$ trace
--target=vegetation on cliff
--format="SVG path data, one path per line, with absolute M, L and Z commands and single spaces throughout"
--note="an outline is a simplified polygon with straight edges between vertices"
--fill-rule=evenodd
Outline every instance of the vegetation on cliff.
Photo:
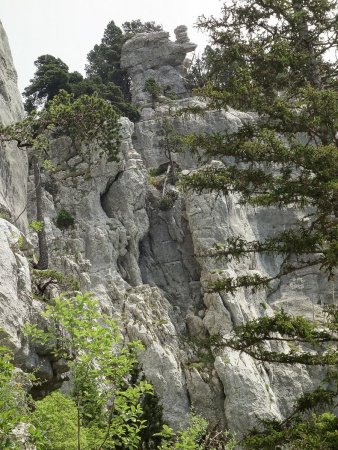
M 60 59 L 48 54 L 39 56 L 35 62 L 36 71 L 28 86 L 24 90 L 23 95 L 25 99 L 25 109 L 29 113 L 45 105 L 63 90 L 71 94 L 76 98 L 82 95 L 96 95 L 110 103 L 117 112 L 133 121 L 139 120 L 139 112 L 130 102 L 131 98 L 130 91 L 130 80 L 125 70 L 121 69 L 120 65 L 122 45 L 135 34 L 142 32 L 161 31 L 162 27 L 152 22 L 142 22 L 138 19 L 122 24 L 123 32 L 112 20 L 108 23 L 100 44 L 95 45 L 93 49 L 88 53 L 85 78 L 78 72 L 70 72 L 68 66 Z
M 198 72 L 198 94 L 207 98 L 210 108 L 225 108 L 229 106 L 255 112 L 255 118 L 233 134 L 189 135 L 184 142 L 203 159 L 218 158 L 224 162 L 224 168 L 208 168 L 193 172 L 181 182 L 186 188 L 201 192 L 205 190 L 240 194 L 242 204 L 268 207 L 297 208 L 304 213 L 293 227 L 261 241 L 246 241 L 242 236 L 236 236 L 210 250 L 209 256 L 235 261 L 256 253 L 283 254 L 281 270 L 274 277 L 248 276 L 221 278 L 207 288 L 212 292 L 225 291 L 233 293 L 240 288 L 267 288 L 272 281 L 299 270 L 319 266 L 332 278 L 338 262 L 337 191 L 338 104 L 337 85 L 338 67 L 329 54 L 338 47 L 337 3 L 324 0 L 305 2 L 301 0 L 245 0 L 224 7 L 222 19 L 201 19 L 200 26 L 210 32 L 213 42 Z M 45 332 L 31 326 L 29 332 L 35 341 L 54 349 L 55 357 L 65 359 L 71 368 L 72 392 L 68 397 L 58 392 L 37 403 L 33 415 L 27 405 L 26 393 L 16 383 L 8 351 L 2 349 L 0 387 L 5 400 L 12 389 L 13 394 L 9 402 L 0 402 L 0 441 L 2 445 L 12 445 L 11 432 L 22 419 L 36 425 L 31 434 L 39 448 L 85 448 L 148 448 L 141 438 L 141 433 L 146 424 L 143 414 L 142 398 L 153 391 L 147 382 L 131 382 L 131 373 L 136 361 L 137 343 L 125 348 L 115 324 L 107 317 L 98 313 L 98 304 L 89 297 L 80 295 L 73 298 L 55 299 L 55 304 L 46 308 L 45 317 L 50 325 Z M 120 67 L 121 44 L 137 30 L 146 31 L 161 28 L 136 21 L 125 25 L 125 34 L 111 21 L 101 42 L 88 56 L 87 78 L 70 70 L 62 61 L 49 55 L 42 56 L 36 61 L 37 71 L 31 85 L 25 89 L 26 109 L 35 113 L 21 123 L 1 129 L 1 140 L 16 140 L 20 146 L 30 146 L 41 154 L 46 151 L 49 137 L 67 134 L 84 157 L 90 155 L 90 145 L 100 146 L 112 158 L 116 157 L 118 138 L 117 111 L 135 119 L 137 115 L 129 103 L 129 79 Z M 226 340 L 215 339 L 211 345 L 226 345 L 262 361 L 293 364 L 321 365 L 329 368 L 326 384 L 298 400 L 294 412 L 283 421 L 266 421 L 240 443 L 247 448 L 270 449 L 286 444 L 288 449 L 334 449 L 337 441 L 338 419 L 331 411 L 336 407 L 338 316 L 334 304 L 325 307 L 325 320 L 313 323 L 301 317 L 293 317 L 283 311 L 248 323 L 234 330 L 232 337 Z M 203 420 L 194 421 L 189 431 L 175 434 L 166 426 L 156 434 L 162 441 L 157 448 L 166 449 L 231 448 L 227 440 L 212 443 Z M 273 351 L 267 346 L 268 342 L 288 344 L 290 352 Z M 43 241 L 40 245 L 41 269 L 49 265 L 43 257 L 47 244 Z M 148 91 L 158 96 L 158 89 L 149 78 Z M 35 183 L 37 190 L 41 183 L 37 162 Z M 167 209 L 176 200 L 168 198 L 162 209 Z M 41 226 L 38 231 L 42 237 L 45 229 Z M 41 210 L 37 222 L 41 224 Z
M 209 108 L 233 108 L 256 112 L 252 120 L 235 132 L 188 136 L 185 141 L 189 148 L 203 160 L 219 159 L 224 163 L 222 168 L 203 168 L 190 174 L 182 181 L 185 187 L 197 192 L 214 191 L 226 195 L 233 192 L 240 194 L 240 204 L 258 207 L 298 208 L 302 216 L 290 228 L 274 234 L 263 240 L 247 241 L 241 236 L 234 236 L 210 250 L 209 256 L 222 258 L 226 261 L 237 261 L 250 255 L 263 254 L 283 255 L 283 260 L 279 272 L 272 277 L 264 277 L 257 274 L 234 277 L 221 277 L 207 288 L 212 292 L 225 291 L 233 293 L 240 288 L 249 288 L 254 291 L 269 287 L 271 282 L 299 270 L 315 266 L 321 268 L 330 279 L 334 276 L 338 263 L 337 191 L 338 157 L 338 65 L 333 56 L 338 46 L 337 2 L 325 0 L 304 1 L 300 0 L 244 0 L 224 4 L 221 18 L 200 18 L 199 26 L 209 33 L 213 44 L 204 59 L 202 87 L 196 92 L 207 100 Z M 283 422 L 265 422 L 265 431 L 257 430 L 243 443 L 247 448 L 270 449 L 280 445 L 300 449 L 334 449 L 338 436 L 338 420 L 332 413 L 336 405 L 338 353 L 337 349 L 338 329 L 337 307 L 328 304 L 324 321 L 312 323 L 301 317 L 293 317 L 282 311 L 273 316 L 251 321 L 234 331 L 233 337 L 222 343 L 264 361 L 294 364 L 322 365 L 328 367 L 328 377 L 323 387 L 299 400 L 294 413 Z M 285 342 L 290 345 L 290 352 L 270 351 L 267 343 Z M 305 415 L 312 410 L 313 416 Z
M 65 296 L 53 299 L 53 303 L 46 306 L 43 316 L 46 326 L 26 325 L 26 333 L 33 342 L 53 354 L 54 359 L 67 364 L 69 371 L 69 378 L 67 394 L 57 391 L 36 402 L 26 393 L 30 385 L 24 374 L 16 373 L 11 360 L 10 350 L 0 347 L 0 444 L 3 449 L 20 448 L 15 435 L 16 427 L 23 422 L 29 424 L 27 439 L 36 445 L 37 449 L 64 450 L 77 450 L 86 449 L 97 450 L 152 449 L 165 450 L 169 449 L 196 450 L 204 448 L 211 443 L 214 449 L 221 448 L 231 450 L 234 446 L 234 441 L 225 433 L 208 432 L 208 424 L 202 417 L 192 416 L 189 428 L 176 433 L 169 427 L 158 422 L 157 427 L 152 423 L 152 433 L 145 435 L 142 431 L 148 427 L 149 413 L 146 413 L 148 397 L 153 394 L 152 386 L 146 381 L 136 378 L 134 373 L 137 365 L 137 353 L 143 350 L 141 343 L 137 341 L 126 343 L 115 322 L 108 316 L 101 312 L 98 301 L 89 294 L 79 294 L 74 297 Z M 39 382 L 31 376 L 30 383 Z

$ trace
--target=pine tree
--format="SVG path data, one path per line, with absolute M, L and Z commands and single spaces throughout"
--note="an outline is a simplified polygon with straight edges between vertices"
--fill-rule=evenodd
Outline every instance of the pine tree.
M 24 90 L 23 95 L 26 99 L 25 104 L 25 108 L 27 112 L 31 112 L 37 108 L 42 106 L 49 101 L 59 93 L 61 89 L 70 92 L 70 85 L 82 80 L 83 77 L 78 72 L 70 73 L 67 65 L 60 59 L 48 54 L 39 57 L 34 63 L 36 70 L 34 77 L 30 80 L 30 84 Z
M 338 184 L 337 180 L 338 168 L 338 64 L 332 57 L 338 44 L 337 2 L 322 0 L 305 1 L 297 0 L 244 0 L 223 7 L 223 19 L 201 19 L 200 26 L 209 31 L 214 45 L 208 61 L 211 81 L 197 93 L 206 97 L 210 108 L 225 108 L 229 106 L 243 110 L 257 112 L 257 118 L 231 134 L 195 135 L 187 136 L 186 141 L 192 151 L 197 152 L 202 148 L 206 158 L 234 157 L 220 169 L 205 169 L 191 174 L 183 183 L 195 191 L 214 190 L 224 193 L 239 192 L 242 203 L 258 206 L 298 207 L 304 211 L 304 218 L 293 228 L 262 241 L 247 242 L 239 236 L 231 239 L 213 253 L 229 258 L 238 257 L 249 252 L 266 252 L 296 255 L 297 263 L 284 265 L 277 277 L 307 266 L 318 265 L 331 277 L 338 262 Z M 217 288 L 235 289 L 241 286 L 266 286 L 270 280 L 257 277 L 240 279 L 236 282 L 224 280 L 224 286 L 220 283 Z M 315 208 L 314 212 L 306 213 L 307 208 Z
M 226 109 L 230 107 L 255 113 L 255 119 L 241 127 L 237 132 L 186 136 L 185 141 L 192 152 L 205 159 L 219 159 L 224 163 L 222 168 L 205 167 L 193 172 L 182 181 L 184 187 L 197 192 L 214 191 L 223 194 L 238 193 L 242 204 L 257 207 L 299 208 L 303 216 L 288 229 L 270 236 L 264 240 L 247 241 L 243 236 L 234 236 L 210 250 L 209 255 L 237 261 L 249 254 L 282 254 L 284 260 L 277 275 L 269 278 L 257 275 L 222 278 L 208 288 L 213 292 L 225 290 L 231 293 L 242 287 L 250 287 L 254 290 L 268 287 L 271 281 L 307 267 L 319 267 L 329 278 L 334 276 L 338 263 L 338 66 L 334 56 L 338 46 L 338 27 L 337 2 L 328 0 L 238 0 L 224 4 L 221 19 L 201 17 L 198 26 L 209 32 L 213 46 L 207 61 L 208 82 L 196 92 L 205 98 L 210 109 Z M 235 330 L 230 338 L 223 340 L 215 337 L 215 345 L 226 345 L 249 354 L 258 360 L 280 363 L 296 363 L 325 366 L 328 370 L 327 385 L 307 394 L 297 401 L 294 412 L 282 422 L 266 422 L 263 431 L 255 430 L 243 443 L 245 448 L 272 449 L 284 444 L 289 449 L 335 449 L 338 438 L 338 420 L 331 412 L 336 405 L 338 352 L 338 309 L 333 305 L 327 305 L 325 309 L 326 319 L 325 323 L 312 323 L 301 317 L 293 317 L 281 311 L 270 317 L 264 317 L 247 323 Z M 281 342 L 298 344 L 297 349 L 286 353 L 268 350 L 266 342 Z M 315 411 L 309 419 L 305 415 L 308 411 Z

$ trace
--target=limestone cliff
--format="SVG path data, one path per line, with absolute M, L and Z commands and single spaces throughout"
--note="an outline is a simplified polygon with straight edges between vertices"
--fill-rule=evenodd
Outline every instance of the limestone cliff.
M 25 255 L 31 254 L 31 245 L 26 239 L 24 233 L 27 229 L 27 193 L 28 167 L 26 151 L 18 148 L 14 143 L 2 143 L 0 150 L 0 344 L 5 345 L 13 350 L 16 364 L 26 370 L 37 369 L 38 374 L 42 380 L 55 385 L 61 382 L 58 369 L 46 354 L 38 354 L 37 349 L 30 348 L 24 335 L 23 330 L 25 323 L 38 321 L 41 305 L 33 299 L 31 285 L 31 274 L 29 264 Z M 20 94 L 17 85 L 17 78 L 6 34 L 0 21 L 0 55 L 1 59 L 0 74 L 0 119 L 2 124 L 6 125 L 23 118 L 23 107 Z
M 141 119 L 135 126 L 127 119 L 121 118 L 121 145 L 119 162 L 109 162 L 102 157 L 96 165 L 89 165 L 78 154 L 67 138 L 61 137 L 53 143 L 52 162 L 58 169 L 57 173 L 44 175 L 45 221 L 52 267 L 79 280 L 81 289 L 93 291 L 106 312 L 112 312 L 129 338 L 141 340 L 145 346 L 141 359 L 143 372 L 153 384 L 163 404 L 165 418 L 174 428 L 185 424 L 191 405 L 214 425 L 227 426 L 238 432 L 244 432 L 254 425 L 259 417 L 282 417 L 289 412 L 294 398 L 315 385 L 322 376 L 320 372 L 309 372 L 301 367 L 277 366 L 259 363 L 247 356 L 227 349 L 217 352 L 200 339 L 216 332 L 225 335 L 244 321 L 270 313 L 282 304 L 289 311 L 317 317 L 322 313 L 317 298 L 323 303 L 331 301 L 330 287 L 317 271 L 294 275 L 280 282 L 269 296 L 254 295 L 243 290 L 234 295 L 204 293 L 203 287 L 220 263 L 200 256 L 204 250 L 234 234 L 241 234 L 247 238 L 258 238 L 291 222 L 298 212 L 294 210 L 269 212 L 244 208 L 237 203 L 235 195 L 224 198 L 209 194 L 199 196 L 179 193 L 166 175 L 169 162 L 168 153 L 161 143 L 165 123 L 180 133 L 234 130 L 252 119 L 252 115 L 234 111 L 209 111 L 203 116 L 191 116 L 184 119 L 173 116 L 174 110 L 191 105 L 202 105 L 199 99 L 189 98 L 184 84 L 184 61 L 187 53 L 194 49 L 183 28 L 179 28 L 176 42 L 169 41 L 167 33 L 161 32 L 139 35 L 127 42 L 123 50 L 123 65 L 129 70 L 133 85 L 133 99 L 142 109 Z M 8 290 L 0 295 L 3 314 L 11 325 L 9 329 L 17 352 L 26 347 L 20 336 L 15 341 L 14 328 L 19 330 L 24 320 L 36 320 L 31 293 L 28 264 L 14 237 L 18 231 L 3 219 L 0 244 L 7 253 L 0 252 L 0 290 L 7 282 Z M 256 257 L 237 265 L 233 263 L 223 267 L 234 276 L 253 271 L 270 274 L 276 272 L 279 260 Z M 149 99 L 143 90 L 145 82 L 150 76 L 160 83 L 171 83 L 173 92 L 182 98 L 175 100 L 162 98 L 155 109 L 149 108 Z M 34 362 L 50 382 L 60 381 L 55 362 L 26 348 L 26 359 Z M 197 166 L 190 155 L 173 152 L 171 156 L 177 171 L 190 170 Z M 67 210 L 74 219 L 74 227 L 59 229 L 56 220 L 61 209 Z M 161 203 L 164 181 L 168 192 L 174 192 L 172 205 L 162 208 Z M 34 197 L 31 193 L 29 200 L 29 217 L 34 218 Z M 149 174 L 151 168 L 165 174 L 157 178 Z M 6 190 L 1 193 L 14 204 L 16 199 L 14 193 L 6 197 Z M 13 314 L 10 301 L 21 306 Z M 5 188 L 15 191 L 7 181 Z
M 5 144 L 1 143 L 0 170 L 0 216 L 11 218 L 11 220 L 16 220 L 16 225 L 24 229 L 26 221 L 26 215 L 24 210 L 26 202 L 27 164 L 27 159 L 24 151 L 19 149 L 13 144 Z M 0 58 L 1 62 L 0 71 L 0 122 L 4 125 L 20 120 L 23 116 L 23 108 L 21 99 L 17 84 L 17 75 L 13 63 L 10 49 L 5 31 L 0 21 Z

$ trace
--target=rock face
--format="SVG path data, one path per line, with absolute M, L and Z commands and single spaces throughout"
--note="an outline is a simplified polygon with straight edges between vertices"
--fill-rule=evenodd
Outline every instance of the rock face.
M 14 220 L 22 213 L 16 224 L 23 230 L 26 224 L 26 215 L 23 211 L 25 207 L 26 203 L 27 163 L 27 159 L 24 151 L 17 148 L 15 144 L 1 144 L 0 163 L 0 216 Z M 0 74 L 0 120 L 3 125 L 7 125 L 13 122 L 20 120 L 23 116 L 23 108 L 20 94 L 17 85 L 17 75 L 14 67 L 10 50 L 6 34 L 0 21 L 0 57 L 1 61 Z
M 316 271 L 309 271 L 286 278 L 274 287 L 274 292 L 268 296 L 261 294 L 252 295 L 249 291 L 241 290 L 234 295 L 226 294 L 203 294 L 203 285 L 217 275 L 212 274 L 216 268 L 227 270 L 233 277 L 258 272 L 267 276 L 276 273 L 280 260 L 259 257 L 225 265 L 218 261 L 196 256 L 204 253 L 217 242 L 223 242 L 230 236 L 241 235 L 248 240 L 258 239 L 293 222 L 299 213 L 295 209 L 284 212 L 245 208 L 237 203 L 236 196 L 219 197 L 214 194 L 187 194 L 176 202 L 174 207 L 164 214 L 154 210 L 154 201 L 148 208 L 150 218 L 150 228 L 140 259 L 140 263 L 145 282 L 161 287 L 170 302 L 180 308 L 178 316 L 179 330 L 186 328 L 192 343 L 204 336 L 219 334 L 226 336 L 233 328 L 249 320 L 271 313 L 282 306 L 286 310 L 293 313 L 317 318 L 321 318 L 321 306 L 316 303 L 328 303 L 332 301 L 330 290 L 335 289 Z M 194 354 L 186 351 L 185 370 L 187 387 L 192 404 L 214 423 L 225 422 L 233 430 L 241 434 L 256 425 L 258 417 L 281 418 L 290 412 L 295 398 L 316 385 L 323 374 L 314 371 L 310 372 L 300 367 L 280 366 L 256 362 L 248 356 L 228 349 L 216 352 L 201 345 Z M 183 99 L 167 106 L 160 106 L 153 110 L 143 109 L 143 119 L 136 125 L 135 146 L 149 168 L 160 167 L 169 161 L 161 142 L 161 130 L 169 121 L 175 133 L 187 133 L 219 131 L 233 132 L 247 122 L 254 120 L 251 115 L 235 111 L 208 111 L 201 117 L 175 118 L 173 114 L 175 108 L 204 105 L 196 99 Z M 183 170 L 190 170 L 196 167 L 190 156 L 179 152 L 171 155 L 177 167 Z M 187 262 L 191 260 L 199 277 L 194 278 L 195 291 L 183 296 L 192 284 L 191 270 L 186 270 Z M 180 260 L 181 267 L 177 272 L 171 260 L 175 254 L 172 245 L 181 256 Z M 181 245 L 183 241 L 191 242 L 192 250 L 184 251 Z M 178 232 L 163 232 L 164 228 L 169 230 L 180 225 L 181 239 Z M 175 295 L 172 285 L 179 287 Z M 153 215 L 158 218 L 153 227 Z
M 251 115 L 234 111 L 210 111 L 202 117 L 193 117 L 183 120 L 170 115 L 174 108 L 203 105 L 198 99 L 184 99 L 152 109 L 143 108 L 141 121 L 134 126 L 126 118 L 121 121 L 122 140 L 120 162 L 109 162 L 102 157 L 97 164 L 90 165 L 77 154 L 66 137 L 54 141 L 53 164 L 61 168 L 58 172 L 45 178 L 46 223 L 52 267 L 78 278 L 82 290 L 90 290 L 99 298 L 103 309 L 114 316 L 131 339 L 140 339 L 145 347 L 141 360 L 144 373 L 153 384 L 163 404 L 165 420 L 176 428 L 185 423 L 191 406 L 210 420 L 213 425 L 228 426 L 234 431 L 242 432 L 257 424 L 257 417 L 282 418 L 290 411 L 295 397 L 314 387 L 323 374 L 308 371 L 300 367 L 276 366 L 259 363 L 247 356 L 227 349 L 215 351 L 208 343 L 207 336 L 219 333 L 226 336 L 233 328 L 247 320 L 269 314 L 281 305 L 292 312 L 320 317 L 321 307 L 313 302 L 313 296 L 320 295 L 323 302 L 329 301 L 330 293 L 319 273 L 299 274 L 280 283 L 269 297 L 251 294 L 243 290 L 233 296 L 228 294 L 203 294 L 203 287 L 221 263 L 198 256 L 215 243 L 235 234 L 241 234 L 248 239 L 262 237 L 266 233 L 292 222 L 298 213 L 291 210 L 285 213 L 246 209 L 238 205 L 235 196 L 216 198 L 215 194 L 178 196 L 171 208 L 160 209 L 164 175 L 160 186 L 149 175 L 149 168 L 162 168 L 165 174 L 169 162 L 167 153 L 161 142 L 164 124 L 170 122 L 175 132 L 185 133 L 189 132 L 234 131 L 243 124 L 253 119 Z M 269 275 L 277 271 L 278 263 L 272 259 L 255 258 L 238 264 L 229 264 L 223 267 L 234 276 L 254 271 Z M 171 156 L 177 170 L 190 170 L 196 166 L 190 155 L 173 152 Z M 60 209 L 66 209 L 75 219 L 74 227 L 60 230 L 55 223 Z M 167 179 L 167 191 L 175 191 L 174 185 Z M 30 202 L 30 215 L 34 217 L 34 202 Z M 311 291 L 306 287 L 311 282 Z
M 151 101 L 149 93 L 145 92 L 145 82 L 149 79 L 154 79 L 161 87 L 165 91 L 179 97 L 185 97 L 188 93 L 184 81 L 184 76 L 186 72 L 184 64 L 187 53 L 191 52 L 196 49 L 196 45 L 190 42 L 187 33 L 187 27 L 183 26 L 175 28 L 176 42 L 169 41 L 169 33 L 163 31 L 159 32 L 146 33 L 138 34 L 126 42 L 122 50 L 121 64 L 122 68 L 127 69 L 132 81 L 132 99 L 135 104 L 139 106 L 147 104 Z
M 27 198 L 27 181 L 28 171 L 27 156 L 24 150 L 18 149 L 15 144 L 1 144 L 0 159 L 0 345 L 5 345 L 13 351 L 15 363 L 25 370 L 35 370 L 43 383 L 56 386 L 61 384 L 62 375 L 56 364 L 50 360 L 50 356 L 30 346 L 24 334 L 24 325 L 29 322 L 36 322 L 41 312 L 41 304 L 33 299 L 31 281 L 31 272 L 28 260 L 25 255 L 31 255 L 32 247 L 22 232 L 27 229 L 27 216 L 26 212 Z M 0 76 L 0 117 L 2 124 L 6 125 L 23 118 L 23 107 L 17 85 L 17 76 L 14 68 L 7 37 L 0 22 L 0 55 L 1 59 Z M 46 385 L 42 384 L 41 388 L 42 392 Z
M 249 209 L 239 205 L 235 196 L 218 197 L 213 194 L 198 195 L 178 193 L 170 168 L 175 167 L 176 172 L 195 169 L 196 163 L 190 155 L 168 150 L 163 143 L 163 134 L 172 128 L 177 133 L 234 131 L 254 117 L 237 111 L 209 111 L 203 116 L 176 118 L 171 112 L 187 106 L 204 106 L 197 98 L 184 98 L 179 100 L 166 100 L 154 109 L 143 107 L 141 120 L 135 126 L 125 118 L 121 119 L 121 145 L 119 162 L 93 157 L 94 164 L 90 164 L 79 155 L 66 136 L 53 141 L 52 163 L 59 168 L 56 173 L 43 175 L 45 215 L 44 220 L 48 238 L 51 268 L 75 277 L 83 291 L 92 291 L 100 301 L 102 310 L 113 315 L 129 339 L 141 339 L 145 347 L 141 357 L 142 370 L 153 385 L 162 402 L 165 420 L 176 429 L 185 424 L 191 407 L 209 419 L 212 425 L 227 426 L 241 434 L 256 424 L 258 417 L 282 418 L 289 412 L 296 397 L 315 386 L 324 375 L 318 371 L 309 372 L 303 368 L 262 364 L 245 355 L 228 349 L 216 350 L 208 342 L 208 336 L 219 333 L 225 336 L 236 326 L 247 320 L 269 314 L 282 305 L 288 311 L 317 318 L 321 316 L 321 303 L 331 302 L 333 289 L 316 270 L 294 275 L 281 281 L 270 295 L 253 295 L 243 289 L 234 295 L 204 293 L 205 282 L 216 276 L 214 269 L 221 268 L 236 276 L 257 271 L 263 274 L 275 274 L 280 260 L 257 257 L 227 265 L 201 256 L 205 250 L 233 235 L 241 234 L 247 239 L 257 239 L 292 222 L 299 213 L 295 210 L 281 212 Z M 57 372 L 58 364 L 28 348 L 18 330 L 26 320 L 36 321 L 36 313 L 42 305 L 32 300 L 28 265 L 20 246 L 20 231 L 3 219 L 0 223 L 0 304 L 7 340 L 20 358 L 42 368 L 44 379 L 62 381 Z M 172 83 L 174 92 L 187 96 L 182 78 L 182 64 L 187 52 L 194 48 L 187 37 L 185 28 L 179 27 L 176 42 L 169 42 L 167 33 L 162 32 L 138 35 L 126 43 L 123 52 L 123 64 L 129 71 L 133 85 L 133 98 L 136 104 L 146 104 L 149 100 L 143 90 L 145 80 L 152 76 L 158 83 Z M 63 208 L 74 218 L 74 226 L 60 229 L 56 224 L 58 215 Z M 34 199 L 32 195 L 29 199 L 29 217 L 35 218 Z M 163 205 L 163 199 L 168 193 L 170 202 Z
M 0 155 L 0 325 L 2 338 L 17 354 L 17 360 L 21 362 L 29 357 L 29 351 L 22 334 L 22 327 L 31 315 L 31 306 L 32 305 L 30 275 L 28 263 L 20 248 L 25 245 L 25 239 L 17 227 L 5 219 L 13 220 L 22 212 L 26 204 L 27 168 L 27 155 L 13 144 L 1 144 Z M 7 125 L 21 118 L 23 114 L 23 109 L 19 92 L 16 83 L 17 79 L 6 34 L 0 22 L 0 55 L 1 59 L 0 78 L 0 120 L 3 125 Z M 17 222 L 24 230 L 26 223 L 26 217 L 25 212 Z

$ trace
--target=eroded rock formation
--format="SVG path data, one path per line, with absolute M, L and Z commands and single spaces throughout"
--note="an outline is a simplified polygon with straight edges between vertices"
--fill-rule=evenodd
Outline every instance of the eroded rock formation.
M 11 143 L 1 143 L 0 172 L 0 217 L 8 218 L 13 221 L 17 219 L 15 224 L 23 230 L 26 224 L 26 215 L 24 211 L 26 200 L 27 168 L 27 159 L 23 150 L 18 149 L 16 145 Z M 4 126 L 19 120 L 23 117 L 23 107 L 19 91 L 17 85 L 17 75 L 13 63 L 12 56 L 5 31 L 0 21 L 0 121 Z
M 163 31 L 159 32 L 146 33 L 138 34 L 126 42 L 122 50 L 121 64 L 122 68 L 127 69 L 132 81 L 132 102 L 139 106 L 143 106 L 150 102 L 150 95 L 145 90 L 145 84 L 147 79 L 154 79 L 164 91 L 169 93 L 178 97 L 186 97 L 188 93 L 184 80 L 186 69 L 184 63 L 187 54 L 195 50 L 196 45 L 189 40 L 186 26 L 180 26 L 175 29 L 176 42 L 169 41 L 169 33 Z
M 256 239 L 291 222 L 298 212 L 292 209 L 286 212 L 248 209 L 238 204 L 235 196 L 217 197 L 213 194 L 198 195 L 178 193 L 172 179 L 167 179 L 167 191 L 176 192 L 177 199 L 167 208 L 160 207 L 166 170 L 170 162 L 162 143 L 164 120 L 178 133 L 192 132 L 233 131 L 254 118 L 250 115 L 236 111 L 209 111 L 203 116 L 193 116 L 183 119 L 172 115 L 173 110 L 191 105 L 204 106 L 197 98 L 183 98 L 178 100 L 166 99 L 155 108 L 143 107 L 141 119 L 135 126 L 125 118 L 121 119 L 122 142 L 119 162 L 109 162 L 102 157 L 97 164 L 89 164 L 79 156 L 67 137 L 59 138 L 53 143 L 52 162 L 59 169 L 56 174 L 44 174 L 45 223 L 49 245 L 51 267 L 76 278 L 82 290 L 91 290 L 99 300 L 104 311 L 112 313 L 130 339 L 139 339 L 146 345 L 141 357 L 142 369 L 155 388 L 164 408 L 164 419 L 177 428 L 185 424 L 191 405 L 214 425 L 225 426 L 242 433 L 257 423 L 257 417 L 281 418 L 290 411 L 294 398 L 315 385 L 323 374 L 314 370 L 310 373 L 302 367 L 277 366 L 260 363 L 245 355 L 226 349 L 216 351 L 202 339 L 216 333 L 226 335 L 233 327 L 253 318 L 268 314 L 281 305 L 290 312 L 319 317 L 322 311 L 318 302 L 332 302 L 332 288 L 316 270 L 283 279 L 269 296 L 253 295 L 244 289 L 233 296 L 229 294 L 205 294 L 203 288 L 220 263 L 200 256 L 204 250 L 234 234 Z M 32 301 L 28 263 L 22 250 L 17 244 L 20 233 L 14 226 L 2 219 L 0 241 L 0 304 L 7 323 L 9 339 L 17 353 L 45 369 L 51 380 L 56 376 L 56 363 L 28 348 L 21 338 L 20 329 L 25 320 L 37 320 L 38 301 Z M 151 76 L 160 84 L 171 83 L 173 92 L 182 97 L 187 96 L 184 80 L 183 62 L 187 53 L 196 47 L 188 41 L 185 27 L 178 27 L 176 43 L 168 40 L 168 33 L 160 32 L 139 35 L 127 42 L 123 52 L 123 64 L 129 71 L 133 85 L 133 99 L 137 105 L 147 106 L 149 99 L 143 89 L 145 80 Z M 265 274 L 275 273 L 280 260 L 256 257 L 239 263 L 222 266 L 234 276 L 255 271 Z M 173 152 L 171 156 L 177 171 L 195 169 L 196 164 L 191 155 Z M 56 226 L 56 218 L 61 209 L 67 210 L 74 219 L 74 227 L 61 229 Z M 7 183 L 0 185 L 0 192 L 8 209 L 16 200 L 14 187 Z M 151 178 L 150 169 L 163 169 L 161 180 Z M 29 216 L 34 219 L 34 199 L 32 195 L 29 200 Z M 26 163 L 22 155 L 22 171 Z

